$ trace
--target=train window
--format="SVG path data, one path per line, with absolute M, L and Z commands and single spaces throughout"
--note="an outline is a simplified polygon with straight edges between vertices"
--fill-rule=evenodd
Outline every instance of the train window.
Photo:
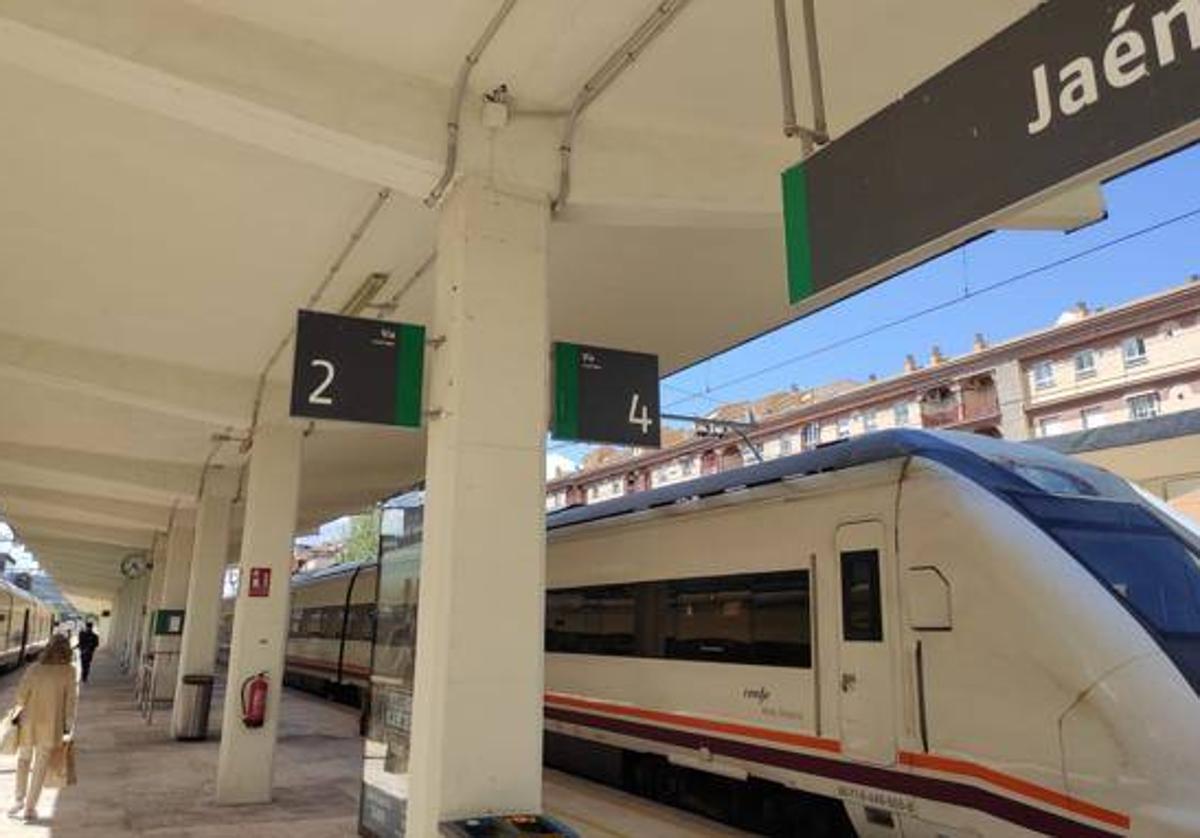
M 321 636 L 327 639 L 340 639 L 342 634 L 346 619 L 343 606 L 327 606 L 322 609 L 322 627 Z
M 719 578 L 681 580 L 668 583 L 667 603 L 670 614 L 666 644 L 666 657 L 693 660 L 719 660 L 733 662 L 750 662 L 752 637 L 751 596 L 748 581 L 743 576 L 727 580 Z
M 807 571 L 764 575 L 755 579 L 752 585 L 753 644 L 752 651 L 753 662 L 764 665 L 791 666 L 809 668 L 811 664 L 809 579 Z
M 796 667 L 811 667 L 809 580 L 808 571 L 784 572 L 670 580 L 547 591 L 546 652 L 592 654 Z
M 321 609 L 315 608 L 303 609 L 302 627 L 301 636 L 308 637 L 321 637 L 322 613 Z
M 601 586 L 562 592 L 552 592 L 548 598 L 547 629 L 547 648 L 551 651 L 607 655 L 633 655 L 635 647 L 635 598 L 633 586 Z
M 883 640 L 880 581 L 879 554 L 877 550 L 858 550 L 841 553 L 843 629 L 843 636 L 845 641 L 878 642 Z
M 299 608 L 293 608 L 291 614 L 289 632 L 289 636 L 300 636 L 304 610 Z
M 347 624 L 346 640 L 371 640 L 372 634 L 372 607 L 367 603 L 350 606 Z

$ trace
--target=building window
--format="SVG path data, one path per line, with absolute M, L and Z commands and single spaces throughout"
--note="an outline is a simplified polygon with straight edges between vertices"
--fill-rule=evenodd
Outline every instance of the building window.
M 865 432 L 872 432 L 876 430 L 878 426 L 877 413 L 875 410 L 863 412 L 862 417 L 864 429 Z
M 1122 349 L 1124 364 L 1126 367 L 1130 367 L 1142 365 L 1147 362 L 1147 356 L 1144 338 L 1140 337 L 1132 337 L 1124 340 L 1122 344 Z
M 820 444 L 821 438 L 821 424 L 813 422 L 805 426 L 804 431 L 804 445 L 808 448 L 814 448 Z
M 1151 418 L 1160 415 L 1160 397 L 1158 393 L 1149 393 L 1132 397 L 1127 400 L 1130 420 L 1137 420 Z
M 905 402 L 895 405 L 893 409 L 894 413 L 894 422 L 896 426 L 904 426 L 908 424 L 909 420 L 909 404 Z
M 1063 423 L 1061 418 L 1057 416 L 1042 418 L 1038 420 L 1038 436 L 1043 437 L 1053 436 L 1063 433 Z
M 837 439 L 845 439 L 850 437 L 851 433 L 851 420 L 848 418 L 842 418 L 837 420 Z
M 1085 408 L 1081 412 L 1082 425 L 1084 429 L 1090 429 L 1102 426 L 1108 423 L 1104 408 L 1101 407 Z
M 1076 379 L 1084 379 L 1096 376 L 1095 353 L 1091 350 L 1084 350 L 1074 355 L 1074 366 Z
M 784 436 L 779 439 L 779 456 L 789 456 L 792 452 L 792 439 L 788 436 Z
M 1037 362 L 1033 367 L 1033 376 L 1036 390 L 1042 390 L 1051 388 L 1055 386 L 1054 370 L 1053 363 L 1049 361 Z
M 693 456 L 684 459 L 681 464 L 681 473 L 683 477 L 690 477 L 696 473 L 697 465 L 697 458 Z

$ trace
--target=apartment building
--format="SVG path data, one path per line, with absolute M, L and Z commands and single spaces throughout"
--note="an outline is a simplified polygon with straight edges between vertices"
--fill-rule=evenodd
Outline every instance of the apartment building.
M 910 354 L 899 376 L 864 382 L 839 381 L 813 390 L 772 393 L 760 399 L 721 406 L 706 417 L 752 425 L 740 435 L 718 425 L 699 423 L 694 431 L 672 431 L 658 450 L 599 448 L 588 455 L 578 471 L 547 483 L 547 509 L 590 503 L 808 449 L 843 438 L 894 427 L 957 429 L 1020 441 L 1200 408 L 1200 276 L 1182 286 L 1107 310 L 1090 310 L 1082 303 L 1061 315 L 1052 327 L 992 345 L 977 333 L 971 353 L 948 359 L 935 346 L 923 366 Z

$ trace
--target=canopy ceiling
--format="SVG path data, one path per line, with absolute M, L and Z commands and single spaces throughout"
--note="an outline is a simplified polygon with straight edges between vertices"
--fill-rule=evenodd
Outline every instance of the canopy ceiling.
M 238 468 L 244 456 L 236 442 L 214 442 L 214 435 L 244 436 L 250 426 L 260 375 L 382 191 L 387 199 L 314 307 L 337 311 L 372 272 L 390 275 L 377 301 L 409 285 L 392 317 L 421 323 L 429 320 L 431 272 L 409 282 L 432 253 L 437 215 L 421 203 L 442 168 L 450 91 L 461 60 L 500 4 L 496 0 L 208 0 L 164 4 L 156 0 L 0 0 L 0 104 L 8 117 L 0 137 L 0 393 L 0 509 L 70 595 L 105 598 L 118 588 L 121 557 L 148 548 L 175 508 L 193 505 L 205 463 Z M 550 243 L 551 329 L 557 338 L 656 352 L 667 370 L 678 369 L 788 320 L 778 190 L 778 173 L 800 155 L 799 142 L 783 137 L 771 3 L 694 0 L 584 116 L 575 140 L 571 202 L 552 227 Z M 473 73 L 464 111 L 462 168 L 553 193 L 562 116 L 585 81 L 653 8 L 652 0 L 519 0 Z M 817 0 L 817 16 L 829 124 L 835 137 L 1027 12 L 1035 1 Z M 306 440 L 300 521 L 306 526 L 358 508 L 421 476 L 424 438 L 418 433 L 321 424 Z M 480 94 L 503 82 L 513 93 L 518 114 L 498 132 L 480 127 Z M 801 3 L 790 2 L 798 112 L 810 121 Z M 271 387 L 286 387 L 290 350 L 267 373 Z

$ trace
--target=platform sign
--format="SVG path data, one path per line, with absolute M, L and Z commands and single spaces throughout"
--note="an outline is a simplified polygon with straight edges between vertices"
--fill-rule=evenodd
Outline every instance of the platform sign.
M 847 293 L 987 231 L 1018 204 L 1061 185 L 1103 178 L 1200 138 L 1200 0 L 1050 0 L 782 176 L 790 302 L 845 284 Z
M 554 401 L 552 434 L 555 439 L 610 443 L 650 448 L 659 447 L 661 443 L 661 425 L 659 391 L 659 364 L 655 355 L 567 343 L 555 343 L 554 348 Z
M 175 636 L 182 635 L 185 615 L 185 611 L 181 609 L 160 609 L 154 613 L 154 634 L 160 636 Z
M 409 427 L 421 426 L 425 335 L 424 326 L 396 323 L 301 310 L 298 314 L 290 415 L 311 418 L 343 420 Z

